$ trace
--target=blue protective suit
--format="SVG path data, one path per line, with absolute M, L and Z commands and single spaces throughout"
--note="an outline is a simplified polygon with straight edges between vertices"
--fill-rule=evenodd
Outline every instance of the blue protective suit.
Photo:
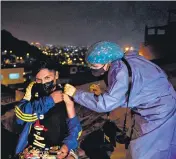
M 133 53 L 125 57 L 129 63 L 131 67 L 132 71 L 132 87 L 129 100 L 129 108 L 135 108 L 136 113 L 140 113 L 140 119 L 139 116 L 135 116 L 136 122 L 139 127 L 137 131 L 140 129 L 140 133 L 139 137 L 135 139 L 130 142 L 129 151 L 132 159 L 176 159 L 176 93 L 171 83 L 168 81 L 167 76 L 162 69 L 153 63 L 145 59 L 145 58 L 134 53 Z M 113 110 L 118 107 L 122 106 L 126 106 L 126 97 L 125 95 L 128 89 L 128 72 L 127 68 L 123 62 L 117 60 L 112 63 L 108 75 L 108 87 L 106 92 L 96 98 L 93 93 L 85 92 L 81 90 L 77 90 L 74 99 L 77 103 L 97 112 L 108 112 Z

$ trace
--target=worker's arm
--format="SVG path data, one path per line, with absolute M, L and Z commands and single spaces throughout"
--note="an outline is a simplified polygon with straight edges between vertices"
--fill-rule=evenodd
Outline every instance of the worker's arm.
M 79 90 L 78 89 L 73 97 L 75 101 L 81 105 L 86 107 L 94 111 L 99 112 L 107 112 L 111 111 L 116 108 L 125 104 L 126 102 L 126 93 L 128 89 L 128 71 L 126 67 L 124 66 L 119 67 L 121 68 L 117 68 L 113 70 L 110 77 L 112 78 L 111 81 L 112 81 L 106 92 L 98 96 L 99 97 L 94 96 L 94 93 L 87 92 Z

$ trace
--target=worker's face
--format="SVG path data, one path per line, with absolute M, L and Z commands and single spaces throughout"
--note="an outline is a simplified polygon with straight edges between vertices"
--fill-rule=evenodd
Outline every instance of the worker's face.
M 108 71 L 110 64 L 90 64 L 89 68 L 90 67 L 92 71 L 93 76 L 94 75 L 95 76 L 99 76 L 103 75 L 106 71 Z
M 51 71 L 47 69 L 43 69 L 39 71 L 36 76 L 36 83 L 41 84 L 42 84 L 44 91 L 46 91 L 46 93 L 49 93 L 55 88 L 57 79 L 58 79 L 58 74 L 57 70 L 55 73 L 55 71 Z

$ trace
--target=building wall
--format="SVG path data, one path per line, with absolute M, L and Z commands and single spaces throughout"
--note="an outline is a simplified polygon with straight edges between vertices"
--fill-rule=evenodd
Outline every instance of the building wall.
M 12 84 L 16 84 L 23 83 L 24 81 L 23 75 L 24 69 L 25 68 L 9 68 L 7 69 L 1 69 L 1 84 L 7 85 Z

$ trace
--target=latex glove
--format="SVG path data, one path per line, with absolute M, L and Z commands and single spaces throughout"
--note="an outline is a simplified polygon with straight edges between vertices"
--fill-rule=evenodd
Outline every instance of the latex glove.
M 64 144 L 58 152 L 57 154 L 57 158 L 59 159 L 63 159 L 67 156 L 69 152 L 68 151 L 68 147 Z
M 98 96 L 99 95 L 102 93 L 101 89 L 99 84 L 91 84 L 89 88 L 90 89 L 90 93 L 91 92 Z
M 74 96 L 76 92 L 76 88 L 73 86 L 69 84 L 66 84 L 64 88 L 64 93 L 70 96 L 71 97 L 73 97 Z
M 34 87 L 35 82 L 31 82 L 26 89 L 26 92 L 23 98 L 24 99 L 30 101 L 31 99 L 31 92 L 33 85 Z

